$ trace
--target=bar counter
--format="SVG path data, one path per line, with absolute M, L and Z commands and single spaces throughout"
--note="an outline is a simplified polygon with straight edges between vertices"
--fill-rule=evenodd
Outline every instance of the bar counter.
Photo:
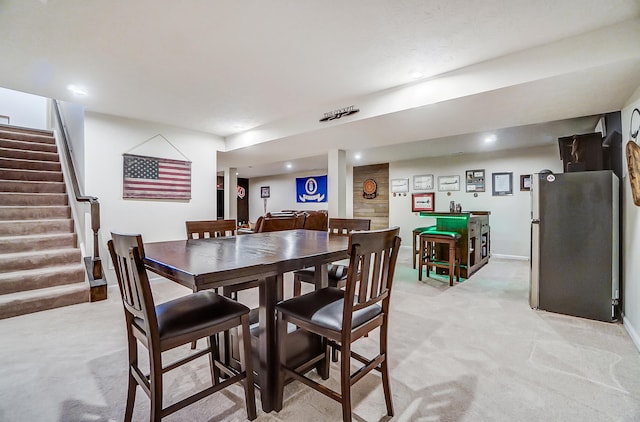
M 460 273 L 462 278 L 468 278 L 489 261 L 490 253 L 490 231 L 489 218 L 490 212 L 486 211 L 472 211 L 457 213 L 453 212 L 430 212 L 422 211 L 419 216 L 426 217 L 435 218 L 437 230 L 442 231 L 452 231 L 461 234 L 460 245 L 460 257 L 461 269 Z M 442 269 L 438 269 L 437 273 L 443 273 L 447 271 Z M 447 252 L 438 250 L 438 254 Z

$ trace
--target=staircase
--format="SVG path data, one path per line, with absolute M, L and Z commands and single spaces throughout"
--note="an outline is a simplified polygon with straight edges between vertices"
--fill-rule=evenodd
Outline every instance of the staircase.
M 85 280 L 85 269 L 77 242 L 56 145 L 52 132 L 26 129 L 0 125 L 0 319 L 90 301 L 90 286 Z

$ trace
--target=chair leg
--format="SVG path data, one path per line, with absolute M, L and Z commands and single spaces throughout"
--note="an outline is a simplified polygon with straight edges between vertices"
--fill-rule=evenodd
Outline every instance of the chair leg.
M 457 274 L 457 280 L 458 284 L 460 282 L 461 262 L 459 250 L 460 249 L 456 248 L 456 256 Z
M 255 391 L 251 350 L 251 343 L 249 325 L 249 314 L 241 316 L 242 325 L 239 328 L 240 332 L 238 337 L 239 339 L 239 349 L 241 364 L 241 370 L 246 373 L 246 377 L 244 381 L 245 401 L 246 401 L 247 417 L 250 420 L 254 420 L 256 416 Z
M 390 385 L 390 381 L 388 365 L 388 354 L 387 342 L 388 336 L 387 321 L 384 322 L 380 329 L 380 354 L 386 356 L 381 364 L 381 369 L 383 388 L 387 410 L 387 415 L 392 416 L 394 415 Z
M 422 282 L 422 269 L 424 262 L 425 258 L 425 254 L 426 252 L 424 246 L 424 242 L 420 239 L 419 246 L 418 267 L 418 280 Z M 427 270 L 428 272 L 428 268 L 427 266 Z
M 282 367 L 287 365 L 287 356 L 286 343 L 285 339 L 287 334 L 287 322 L 285 321 L 281 312 L 277 312 L 277 316 L 276 320 L 280 359 L 278 375 L 278 379 L 274 410 L 277 412 L 281 411 L 283 407 L 283 393 L 285 382 L 285 374 Z
M 162 364 L 160 352 L 158 352 L 150 357 L 150 373 L 149 377 L 150 385 L 150 399 L 151 403 L 150 416 L 150 421 L 160 421 L 162 417 L 163 384 L 162 375 Z M 158 345 L 150 346 L 150 349 L 158 349 Z
M 449 270 L 450 286 L 453 286 L 453 283 L 455 271 L 456 253 L 455 244 L 451 243 L 450 242 L 449 251 Z
M 351 348 L 350 342 L 343 342 L 341 353 L 341 399 L 343 418 L 343 422 L 352 422 L 351 397 L 351 381 L 350 370 Z
M 294 279 L 293 296 L 296 297 L 301 295 L 301 281 L 296 277 L 295 276 Z
M 128 340 L 129 344 L 128 348 L 129 352 L 129 366 L 128 383 L 127 398 L 124 419 L 125 422 L 130 422 L 132 419 L 133 407 L 134 407 L 137 382 L 133 375 L 133 368 L 138 366 L 137 340 L 130 334 Z
M 219 347 L 216 335 L 213 335 L 208 338 L 208 343 L 210 350 L 209 356 L 210 366 L 212 381 L 213 385 L 217 385 L 220 380 L 220 371 L 216 365 L 215 366 L 215 361 L 220 361 Z

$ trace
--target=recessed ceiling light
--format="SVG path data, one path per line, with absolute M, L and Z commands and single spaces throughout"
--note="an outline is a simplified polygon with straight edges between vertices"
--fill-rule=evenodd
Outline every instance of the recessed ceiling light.
M 486 142 L 484 143 L 491 143 L 496 141 L 497 139 L 497 137 L 496 136 L 492 134 L 485 137 L 484 141 Z
M 360 160 L 361 158 L 361 154 L 357 153 L 356 153 L 354 157 L 356 161 L 357 160 Z
M 410 72 L 410 76 L 415 79 L 418 79 L 423 77 L 424 76 L 423 72 L 422 72 L 418 70 L 414 70 Z
M 88 95 L 88 92 L 84 88 L 74 85 L 68 85 L 67 88 L 70 91 L 75 95 L 84 96 Z
M 287 163 L 286 166 L 286 168 L 291 169 L 292 168 L 292 164 L 291 163 Z

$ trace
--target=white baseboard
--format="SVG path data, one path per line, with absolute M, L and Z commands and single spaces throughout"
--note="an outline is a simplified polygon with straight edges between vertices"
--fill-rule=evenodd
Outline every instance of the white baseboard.
M 529 257 L 527 256 L 510 255 L 502 254 L 497 254 L 493 253 L 492 252 L 491 257 L 496 258 L 514 260 L 520 260 L 529 261 Z
M 639 352 L 640 352 L 640 336 L 638 332 L 631 323 L 628 318 L 626 318 L 623 314 L 623 326 L 628 333 Z

